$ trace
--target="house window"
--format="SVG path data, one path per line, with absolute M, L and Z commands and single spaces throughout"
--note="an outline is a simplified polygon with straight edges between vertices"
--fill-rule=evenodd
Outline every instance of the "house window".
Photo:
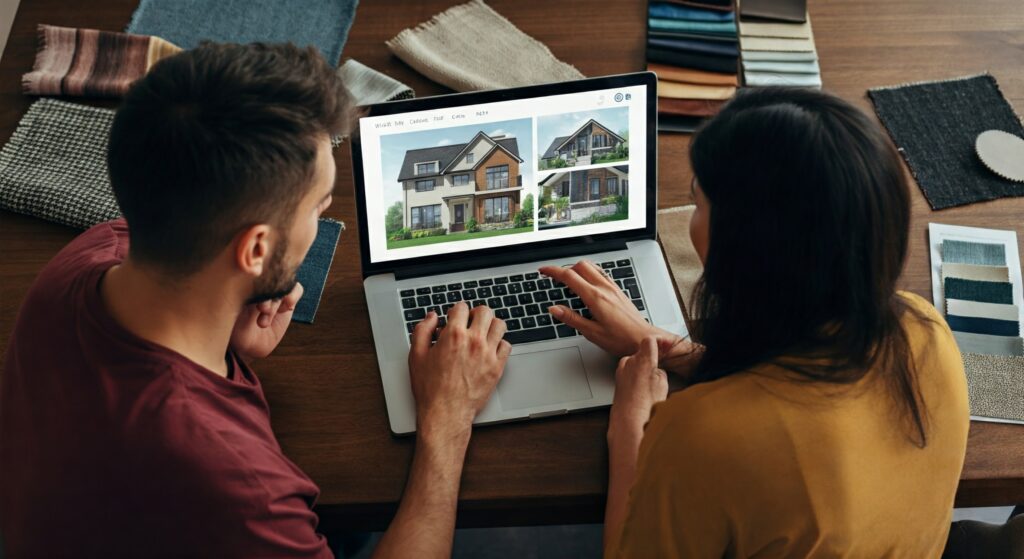
M 561 186 L 560 193 L 559 191 L 560 196 L 568 196 L 570 190 L 569 186 L 569 182 L 569 180 L 562 181 Z
M 436 162 L 418 163 L 416 165 L 415 175 L 419 175 L 437 173 L 437 168 L 438 162 L 434 161 Z
M 608 177 L 606 183 L 607 181 L 607 195 L 611 196 L 612 195 L 618 195 L 618 179 L 615 177 Z
M 488 190 L 493 189 L 507 188 L 509 185 L 509 165 L 499 165 L 501 166 L 488 167 L 486 170 L 486 187 Z
M 471 152 L 467 154 L 466 159 L 466 163 L 471 165 L 474 161 L 474 153 Z
M 426 180 L 417 180 L 415 183 L 415 188 L 417 192 L 421 192 L 432 191 L 435 186 L 435 179 L 428 179 Z
M 465 185 L 469 183 L 469 174 L 461 174 L 459 175 L 454 175 L 452 180 L 454 186 L 458 186 Z
M 593 138 L 593 143 L 595 148 L 602 148 L 607 146 L 606 142 L 607 138 L 603 135 L 594 135 Z
M 590 181 L 590 199 L 596 199 L 600 197 L 600 182 L 601 182 L 599 178 L 592 178 Z
M 510 197 L 497 197 L 495 198 L 488 198 L 483 201 L 484 206 L 485 222 L 489 223 L 498 222 L 504 222 L 509 220 Z
M 411 215 L 412 229 L 424 229 L 440 227 L 441 215 L 441 204 L 417 207 L 411 208 Z

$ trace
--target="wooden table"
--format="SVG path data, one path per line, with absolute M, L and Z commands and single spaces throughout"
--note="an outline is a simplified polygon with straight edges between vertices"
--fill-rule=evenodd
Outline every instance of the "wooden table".
M 321 530 L 341 528 L 378 529 L 385 527 L 401 494 L 413 450 L 413 441 L 390 436 L 361 282 L 350 158 L 346 148 L 337 151 L 338 182 L 329 216 L 347 222 L 314 325 L 295 324 L 273 356 L 255 364 L 270 403 L 275 431 L 286 453 L 320 485 Z M 1024 5 L 1018 0 L 869 0 L 811 0 L 810 8 L 825 86 L 873 115 L 864 91 L 871 87 L 945 78 L 991 71 L 1018 112 L 1024 109 Z M 606 480 L 605 411 L 596 411 L 565 417 L 477 429 L 470 447 L 461 492 L 459 524 L 464 526 L 591 522 L 601 521 Z M 591 77 L 644 69 L 645 1 L 596 2 L 577 0 L 549 3 L 488 0 L 491 5 L 526 32 L 548 45 L 555 55 Z M 20 93 L 20 77 L 32 67 L 38 23 L 116 30 L 124 28 L 138 0 L 78 3 L 67 0 L 23 0 L 0 69 L 0 140 L 5 143 L 32 100 Z M 1024 503 L 1024 427 L 973 422 L 964 470 L 956 501 L 959 507 Z M 5 351 L 22 298 L 41 267 L 77 234 L 75 230 L 8 212 L 0 212 L 0 341 Z M 404 1 L 362 0 L 343 54 L 410 84 L 420 97 L 447 92 L 389 54 L 383 41 L 454 4 L 456 0 Z M 1024 198 L 999 200 L 933 213 L 915 187 L 910 254 L 900 287 L 931 298 L 926 226 L 929 221 L 1024 231 Z M 659 139 L 660 205 L 666 207 L 689 203 L 688 135 L 662 134 Z

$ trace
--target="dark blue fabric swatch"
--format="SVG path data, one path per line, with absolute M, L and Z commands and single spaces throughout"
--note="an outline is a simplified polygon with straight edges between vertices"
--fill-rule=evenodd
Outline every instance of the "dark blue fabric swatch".
M 316 314 L 329 270 L 333 260 L 335 251 L 343 226 L 341 222 L 325 218 L 319 220 L 318 231 L 315 239 L 296 275 L 299 282 L 304 287 L 304 292 L 293 313 L 292 320 L 301 322 L 312 323 Z
M 707 54 L 727 56 L 739 56 L 739 47 L 734 43 L 719 43 L 695 40 L 666 39 L 656 38 L 648 38 L 648 44 L 649 46 L 684 52 L 691 52 L 701 54 Z
M 648 61 L 655 62 L 686 68 L 691 68 L 713 72 L 732 74 L 737 73 L 738 63 L 738 57 L 734 57 L 674 51 L 665 49 L 648 47 L 646 53 Z
M 967 280 L 959 278 L 947 277 L 944 284 L 945 298 L 1000 304 L 1013 304 L 1012 283 Z
M 126 30 L 131 33 L 159 36 L 185 49 L 195 48 L 203 40 L 233 43 L 267 42 L 272 43 L 291 42 L 300 47 L 315 45 L 330 64 L 336 66 L 355 15 L 357 0 L 141 0 Z
M 954 331 L 993 335 L 1000 336 L 1020 336 L 1019 322 L 1011 321 L 987 318 L 975 317 L 964 317 L 953 315 L 947 315 L 946 319 L 950 329 Z

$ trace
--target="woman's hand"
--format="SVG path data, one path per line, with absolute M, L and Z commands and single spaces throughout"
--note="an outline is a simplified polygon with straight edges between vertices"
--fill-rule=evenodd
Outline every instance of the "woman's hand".
M 650 418 L 653 405 L 666 399 L 668 392 L 668 381 L 666 372 L 658 367 L 658 339 L 652 336 L 643 339 L 640 344 L 640 348 L 635 354 L 621 358 L 616 373 L 616 387 L 610 414 L 610 423 L 609 432 L 610 436 L 616 432 L 635 434 L 642 431 L 643 427 Z
M 591 311 L 593 319 L 588 319 L 563 305 L 553 305 L 547 310 L 554 318 L 577 330 L 589 340 L 615 356 L 632 355 L 638 351 L 642 339 L 652 336 L 662 341 L 659 347 L 669 348 L 677 346 L 684 341 L 678 336 L 649 324 L 615 283 L 596 265 L 586 260 L 582 260 L 570 268 L 547 266 L 538 269 L 541 273 L 563 283 L 582 300 Z

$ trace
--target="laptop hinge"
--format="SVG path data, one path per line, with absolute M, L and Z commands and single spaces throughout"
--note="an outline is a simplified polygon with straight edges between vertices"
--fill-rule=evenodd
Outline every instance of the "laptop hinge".
M 397 268 L 393 272 L 397 280 L 444 274 L 468 270 L 472 270 L 502 266 L 525 262 L 538 261 L 577 255 L 584 255 L 599 252 L 606 252 L 627 249 L 627 239 L 615 239 L 598 243 L 582 244 L 576 243 L 563 247 L 553 247 L 540 251 L 531 251 L 526 247 L 510 246 L 510 254 L 493 255 L 477 258 L 470 258 L 433 264 L 422 264 Z

